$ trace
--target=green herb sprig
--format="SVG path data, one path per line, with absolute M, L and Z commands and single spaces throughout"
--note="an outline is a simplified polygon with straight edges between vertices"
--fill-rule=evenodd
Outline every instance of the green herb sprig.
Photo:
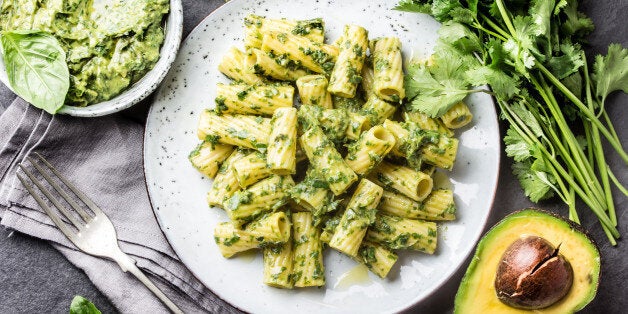
M 519 180 L 527 196 L 534 202 L 557 195 L 568 205 L 570 220 L 580 223 L 575 205 L 577 195 L 596 214 L 610 242 L 614 245 L 619 237 L 616 214 L 611 189 L 612 182 L 627 196 L 628 191 L 616 178 L 608 166 L 602 148 L 603 138 L 609 143 L 627 165 L 628 157 L 605 109 L 605 100 L 610 93 L 620 90 L 628 93 L 628 50 L 617 44 L 610 45 L 606 56 L 596 56 L 591 70 L 581 44 L 585 36 L 593 30 L 593 22 L 578 10 L 577 0 L 539 0 L 508 2 L 507 6 L 503 0 L 400 0 L 396 10 L 429 14 L 443 24 L 439 32 L 439 38 L 431 60 L 410 65 L 405 80 L 408 109 L 423 112 L 433 117 L 440 116 L 469 93 L 484 91 L 495 96 L 501 117 L 510 124 L 504 138 L 506 154 L 514 159 L 513 171 Z M 575 125 L 581 125 L 585 135 L 576 135 L 571 128 Z M 490 91 L 477 87 L 490 85 Z

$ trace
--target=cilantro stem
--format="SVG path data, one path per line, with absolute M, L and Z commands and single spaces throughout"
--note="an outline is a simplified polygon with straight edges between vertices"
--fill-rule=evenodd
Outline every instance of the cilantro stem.
M 593 151 L 597 162 L 599 175 L 604 189 L 606 203 L 610 218 L 616 227 L 617 225 L 617 218 L 607 171 L 604 169 L 604 165 L 607 165 L 604 154 L 600 136 L 597 127 L 589 124 L 585 122 L 585 127 L 589 126 L 591 130 L 593 142 L 593 146 L 589 147 L 590 151 Z M 590 80 L 587 63 L 585 61 L 583 70 L 585 81 L 586 97 L 589 108 L 594 112 L 594 105 L 591 90 Z M 582 52 L 581 57 L 586 61 L 586 56 L 584 52 Z
M 479 30 L 483 31 L 503 41 L 506 41 L 507 39 L 507 38 L 484 27 L 479 23 L 478 22 L 474 22 L 472 26 Z
M 582 161 L 584 153 L 567 124 L 565 119 L 553 95 L 545 82 L 542 87 L 533 75 L 529 78 L 545 102 L 567 144 L 569 152 L 561 142 L 559 137 L 553 128 L 546 128 L 555 139 L 554 142 L 562 152 L 561 156 L 564 161 L 568 163 L 569 168 L 573 169 L 574 174 L 585 190 L 589 192 L 594 198 L 594 200 L 604 209 L 607 207 L 599 200 L 604 198 L 600 190 L 598 190 L 599 184 L 592 174 L 592 170 L 589 164 Z M 590 186 L 592 182 L 594 186 Z
M 516 33 L 515 29 L 508 14 L 502 1 L 503 0 L 496 0 L 495 3 L 496 3 L 503 20 L 511 35 L 515 35 Z
M 487 16 L 483 14 L 481 14 L 482 17 L 486 23 L 490 26 L 496 31 L 500 34 L 502 35 L 502 41 L 506 41 L 509 38 L 511 38 L 511 35 L 509 34 L 500 27 Z
M 626 196 L 628 196 L 628 189 L 625 188 L 618 180 L 608 165 L 606 166 L 609 177 L 620 191 Z
M 623 148 L 620 142 L 615 139 L 612 135 L 589 109 L 586 105 L 565 86 L 546 68 L 537 60 L 535 60 L 535 65 L 557 88 L 570 100 L 571 100 L 586 117 L 590 121 L 597 127 L 598 127 L 600 132 L 604 135 L 626 164 L 628 164 L 628 155 Z
M 502 101 L 498 101 L 498 104 L 503 114 L 510 124 L 522 137 L 530 145 L 538 148 L 544 156 L 544 161 L 548 162 L 553 165 L 555 169 L 559 172 L 560 176 L 565 179 L 568 183 L 580 197 L 591 209 L 598 218 L 603 227 L 607 226 L 610 233 L 609 240 L 612 243 L 616 243 L 613 237 L 618 238 L 619 234 L 618 230 L 615 228 L 604 210 L 599 207 L 599 203 L 592 200 L 589 196 L 562 166 L 555 157 L 554 159 L 545 146 L 541 143 L 539 141 L 534 134 L 528 127 L 525 122 L 519 119 L 509 106 Z

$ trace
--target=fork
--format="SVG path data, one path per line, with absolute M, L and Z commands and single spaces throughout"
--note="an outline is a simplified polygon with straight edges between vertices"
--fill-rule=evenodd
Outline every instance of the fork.
M 26 158 L 57 193 L 69 204 L 73 211 L 64 206 L 29 170 L 20 163 L 19 167 L 24 173 L 69 222 L 69 224 L 65 223 L 60 215 L 51 209 L 41 196 L 36 193 L 33 186 L 29 184 L 23 175 L 17 173 L 18 178 L 31 195 L 67 238 L 82 251 L 93 256 L 102 257 L 115 261 L 124 272 L 130 272 L 138 279 L 151 291 L 174 313 L 184 313 L 153 283 L 146 276 L 136 265 L 134 260 L 120 249 L 115 229 L 110 220 L 95 203 L 57 171 L 53 166 L 38 153 L 35 153 L 39 159 L 46 167 L 52 173 L 90 209 L 91 214 L 82 207 L 52 178 L 50 174 L 31 157 Z

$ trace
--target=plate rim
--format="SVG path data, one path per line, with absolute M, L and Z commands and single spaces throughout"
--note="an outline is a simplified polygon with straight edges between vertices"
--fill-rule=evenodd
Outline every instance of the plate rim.
M 499 117 L 495 104 L 495 98 L 490 95 L 486 95 L 490 97 L 494 116 L 492 120 L 495 124 L 497 131 L 494 135 L 496 138 L 497 150 L 495 167 L 497 171 L 490 196 L 489 207 L 484 216 L 482 225 L 477 230 L 473 236 L 473 245 L 469 247 L 468 251 L 463 254 L 462 262 L 453 269 L 448 275 L 444 277 L 435 285 L 433 290 L 424 296 L 419 300 L 407 303 L 409 304 L 392 309 L 389 311 L 395 313 L 408 310 L 418 305 L 434 295 L 442 287 L 467 264 L 468 258 L 474 251 L 480 238 L 487 226 L 489 218 L 492 213 L 500 177 L 500 173 L 502 154 L 502 145 Z M 191 269 L 180 255 L 177 248 L 173 246 L 170 238 L 164 229 L 162 219 L 158 214 L 153 203 L 152 195 L 149 187 L 148 180 L 149 173 L 146 164 L 146 151 L 148 139 L 148 126 L 151 120 L 149 118 L 153 112 L 159 110 L 154 106 L 157 99 L 153 98 L 147 115 L 146 123 L 143 130 L 142 153 L 142 166 L 144 174 L 144 182 L 152 212 L 158 223 L 160 231 L 164 236 L 169 246 L 180 261 L 195 279 L 199 281 L 202 285 L 225 304 L 245 313 L 248 312 L 237 305 L 227 301 L 218 293 L 206 285 L 197 273 Z M 187 35 L 181 42 L 180 47 L 184 46 L 195 31 L 200 28 L 207 18 L 229 7 L 246 0 L 232 0 L 221 5 L 206 15 Z M 154 91 L 157 95 L 166 85 L 162 84 Z

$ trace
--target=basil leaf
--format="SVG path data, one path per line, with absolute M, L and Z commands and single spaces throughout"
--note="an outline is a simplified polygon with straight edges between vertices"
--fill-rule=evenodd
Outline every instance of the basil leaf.
M 40 108 L 52 114 L 56 113 L 63 105 L 69 86 L 69 71 L 66 61 L 66 54 L 56 38 L 48 33 L 35 30 L 15 31 L 3 32 L 0 38 L 4 55 L 4 61 L 10 85 L 18 95 L 36 107 Z
M 69 314 L 101 314 L 101 312 L 96 308 L 94 304 L 82 296 L 76 295 L 73 299 L 70 305 Z

